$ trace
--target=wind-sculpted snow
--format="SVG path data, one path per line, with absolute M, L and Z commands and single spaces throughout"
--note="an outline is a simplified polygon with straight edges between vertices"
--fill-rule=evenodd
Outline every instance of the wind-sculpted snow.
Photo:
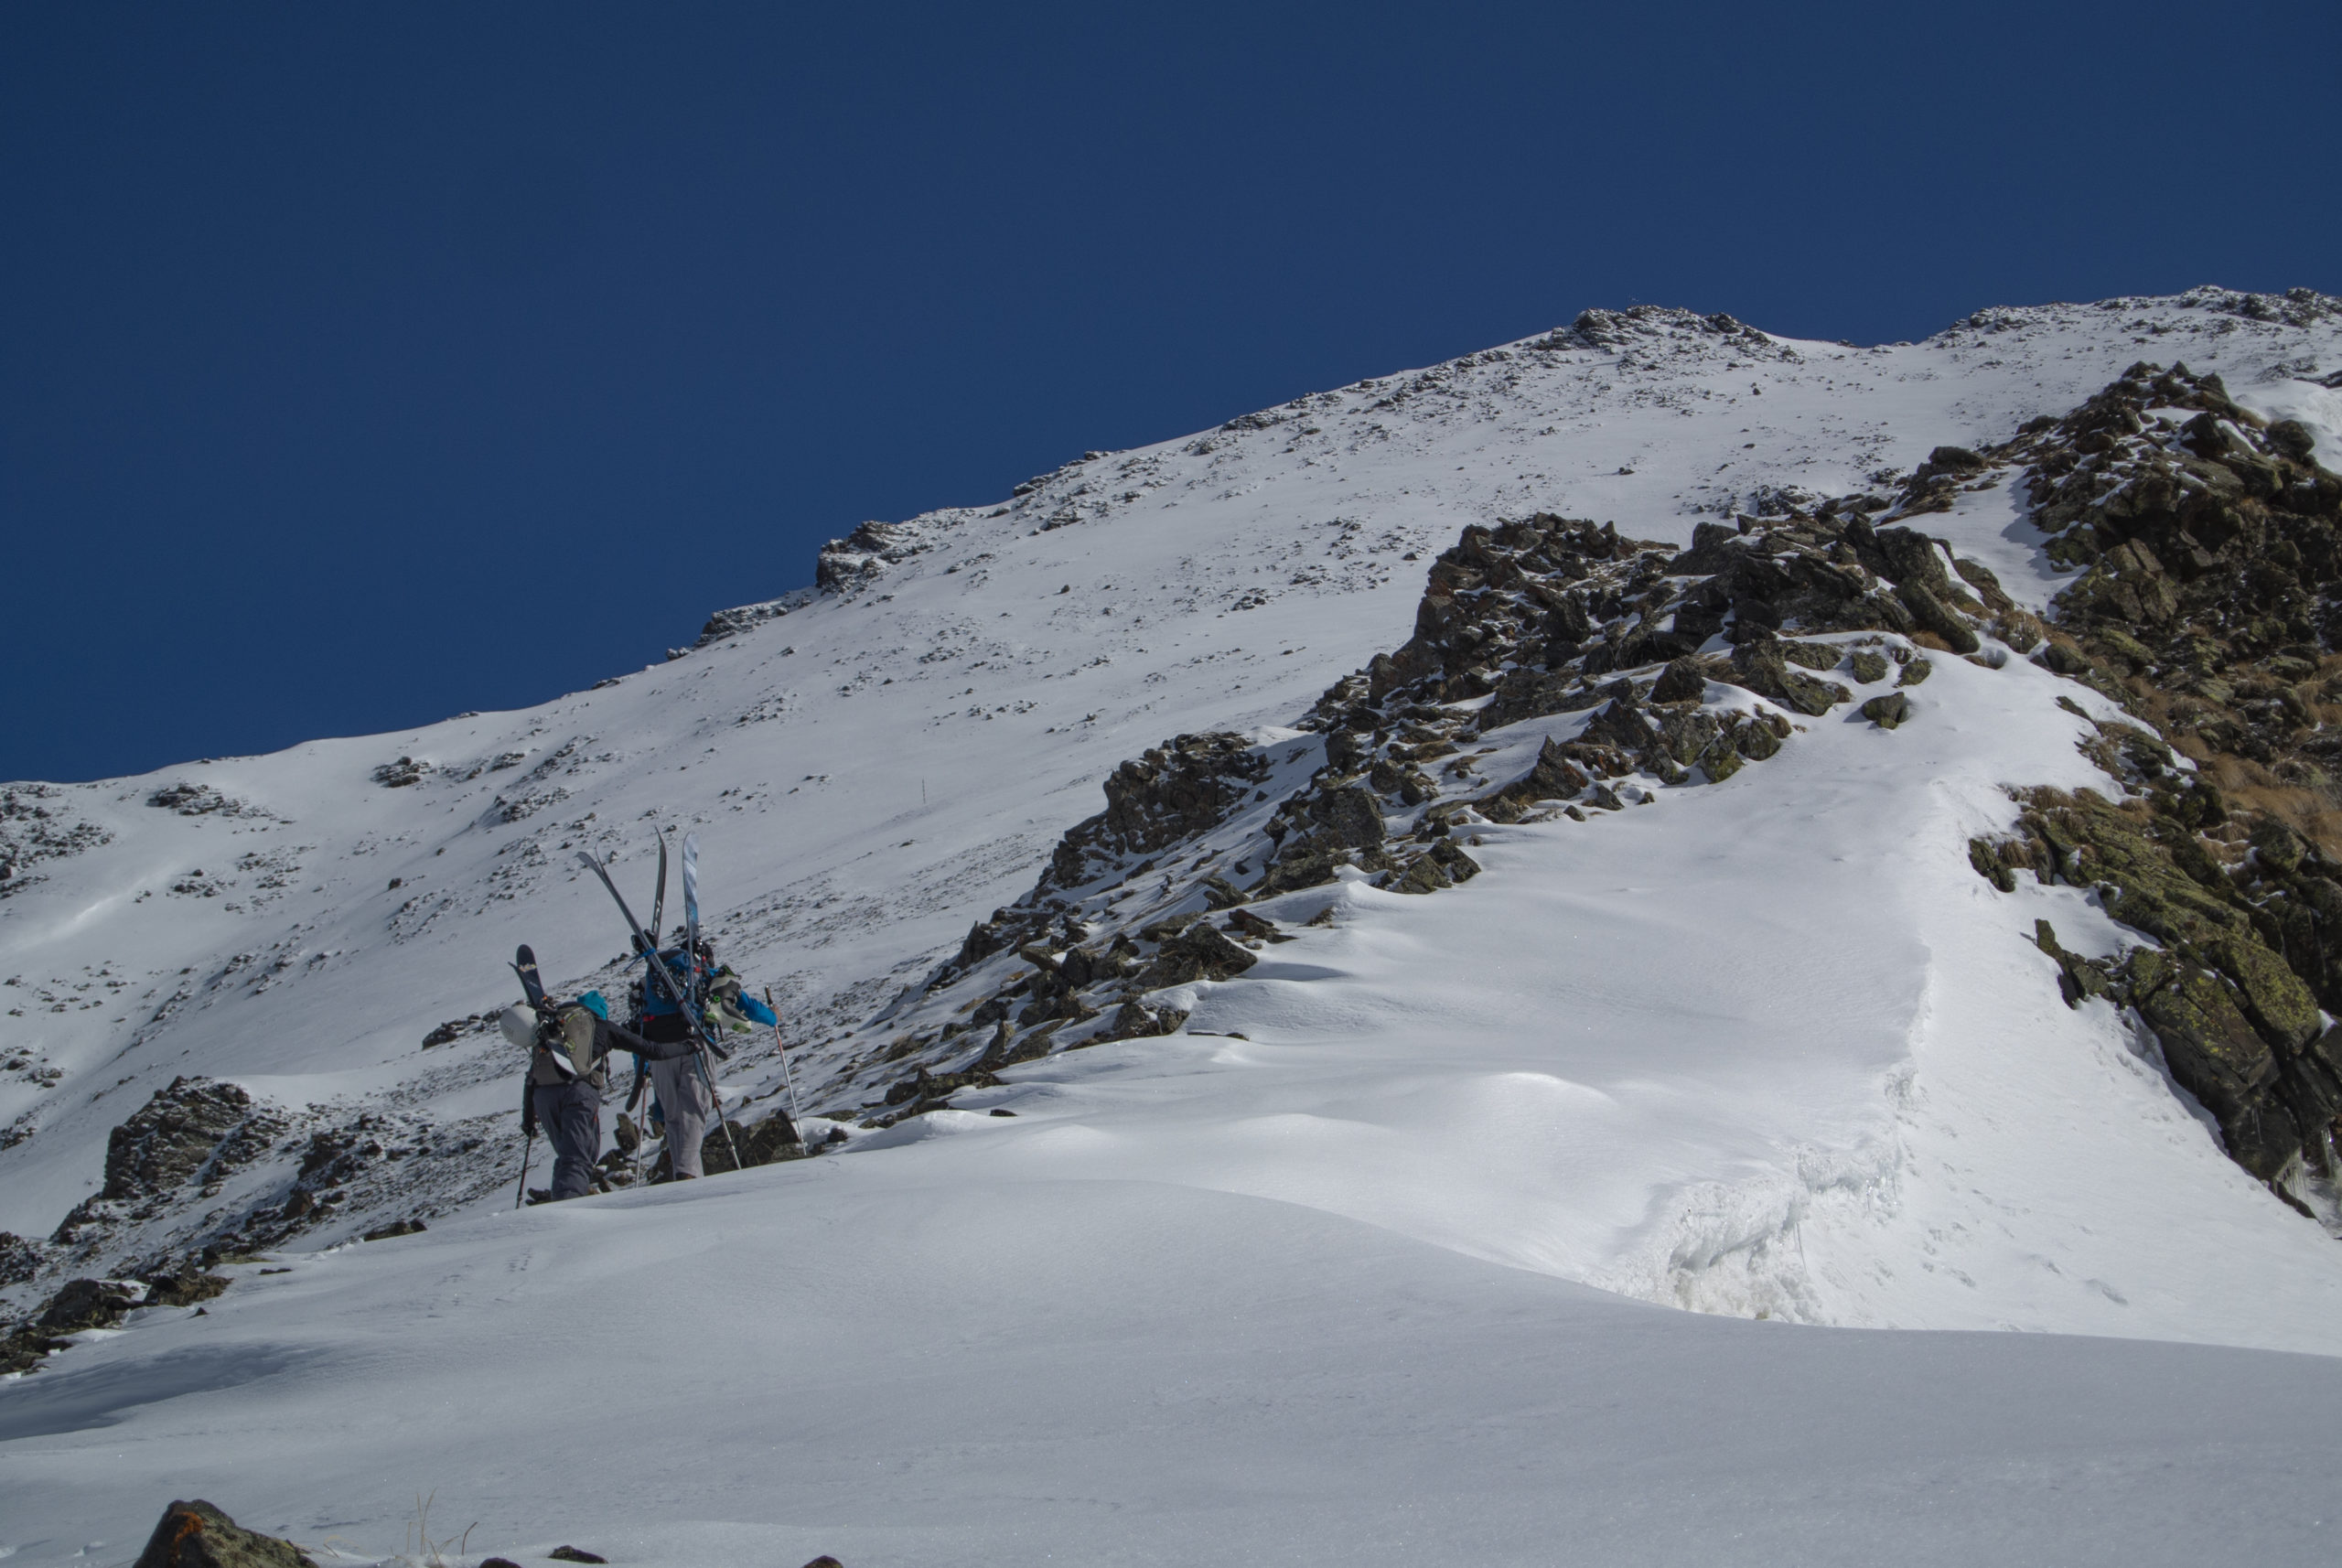
M 850 1196 L 897 1177 L 1035 1210 L 1112 1182 L 1187 1193 L 1181 1215 L 1315 1211 L 1374 1227 L 1413 1257 L 1474 1258 L 1714 1313 L 1842 1325 L 2039 1329 L 2335 1351 L 2342 1248 L 2238 1165 L 2135 1014 L 2059 993 L 2140 940 L 2075 878 L 1979 877 L 1970 842 L 2002 843 L 2027 808 L 2009 789 L 2121 792 L 2122 691 L 2036 662 L 2075 642 L 2052 606 L 2093 564 L 2049 543 L 2011 446 L 2073 412 L 2144 354 L 2226 377 L 2227 396 L 2330 453 L 2342 444 L 2342 322 L 2319 297 L 2196 295 L 1981 313 L 1926 343 L 1868 349 L 1775 338 L 1727 318 L 1638 307 L 1420 371 L 1365 381 L 1134 452 L 1087 455 L 998 503 L 865 527 L 822 553 L 822 591 L 718 613 L 688 655 L 535 708 L 93 784 L 11 786 L 0 934 L 0 1224 L 36 1262 L 5 1294 L 24 1311 L 75 1276 L 179 1277 L 192 1251 L 245 1279 L 168 1339 L 225 1327 L 263 1292 L 245 1251 L 323 1248 L 420 1219 L 431 1229 L 367 1247 L 452 1261 L 637 1214 L 699 1337 L 718 1311 L 693 1274 L 779 1246 L 727 1219 L 751 1192 L 818 1256 L 943 1243 Z M 846 1140 L 817 1159 L 513 1219 L 519 1065 L 484 1019 L 511 998 L 510 949 L 532 942 L 557 991 L 624 990 L 622 927 L 574 852 L 593 848 L 647 914 L 655 828 L 701 835 L 709 925 L 725 958 L 780 1004 L 811 1130 Z M 885 1333 L 1005 1342 L 1034 1317 L 1021 1285 L 993 1317 L 906 1305 Z M 750 1123 L 787 1100 L 775 1040 L 737 1036 L 725 1099 Z M 160 1151 L 138 1191 L 107 1197 L 109 1142 L 126 1125 Z M 430 1307 L 467 1348 L 498 1337 L 489 1291 Z M 151 1318 L 48 1359 L 42 1380 L 148 1337 Z M 384 1374 L 363 1367 L 284 1397 L 367 1400 Z M 384 1466 L 321 1456 L 295 1469 L 311 1494 Z M 274 1421 L 274 1371 L 237 1395 L 240 1421 Z M 763 1347 L 725 1352 L 770 1410 Z M 680 1506 L 691 1520 L 746 1517 L 714 1492 Z M 586 1354 L 644 1344 L 597 1323 Z

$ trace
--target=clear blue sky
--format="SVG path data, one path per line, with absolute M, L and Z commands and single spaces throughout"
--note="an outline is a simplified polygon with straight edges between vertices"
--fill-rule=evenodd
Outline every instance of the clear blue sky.
M 1530 334 L 1591 306 L 1656 302 L 1728 311 L 1775 331 L 1864 341 L 1921 337 L 1977 306 L 2224 285 L 2342 292 L 2342 209 L 2333 144 L 2342 8 L 2326 5 L 792 6 L 775 4 L 51 4 L 0 10 L 0 580 L 6 593 L 0 779 L 87 779 L 536 702 L 657 659 L 715 609 L 807 583 L 815 548 L 861 521 L 986 499 L 1077 454 L 1163 439 L 1300 393 Z

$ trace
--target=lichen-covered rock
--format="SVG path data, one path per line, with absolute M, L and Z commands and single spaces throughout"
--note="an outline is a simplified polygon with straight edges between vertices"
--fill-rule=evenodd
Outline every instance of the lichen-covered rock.
M 2232 991 L 2210 972 L 2174 960 L 2143 965 L 2133 959 L 2133 1004 L 2154 1031 L 2173 1076 L 2218 1120 L 2229 1154 L 2254 1175 L 2265 1179 L 2275 1175 L 2301 1149 L 2301 1133 L 2270 1091 L 2278 1078 L 2276 1058 L 2236 1003 Z
M 205 1500 L 173 1501 L 163 1514 L 134 1568 L 316 1568 L 315 1562 L 293 1543 L 240 1527 L 223 1511 Z
M 1729 681 L 1810 717 L 1827 714 L 1833 704 L 1848 701 L 1852 693 L 1835 682 L 1820 681 L 1789 668 L 1777 642 L 1768 640 L 1743 643 L 1735 651 Z
M 1893 729 L 1899 726 L 1909 715 L 1908 698 L 1900 691 L 1885 693 L 1866 700 L 1860 708 L 1861 714 L 1883 729 Z
M 2290 1056 L 2321 1034 L 2324 1026 L 2317 1003 L 2309 989 L 2278 956 L 2252 935 L 2238 935 L 2205 945 L 2206 955 L 2234 983 L 2247 1012 L 2267 1040 Z
M 1783 743 L 1784 725 L 1778 728 L 1761 719 L 1743 725 L 1735 733 L 1735 745 L 1739 756 L 1750 761 L 1764 761 L 1778 754 Z

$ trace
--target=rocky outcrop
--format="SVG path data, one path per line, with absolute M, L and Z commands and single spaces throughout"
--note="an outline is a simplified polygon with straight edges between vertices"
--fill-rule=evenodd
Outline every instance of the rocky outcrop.
M 2182 793 L 2141 794 L 2118 803 L 2091 791 L 2023 790 L 2016 833 L 1971 843 L 1971 860 L 1995 885 L 2013 890 L 2018 875 L 2097 888 L 2110 916 L 2152 940 L 2116 961 L 2089 961 L 2063 951 L 2045 925 L 2038 942 L 2059 965 L 2061 988 L 2070 1006 L 2097 996 L 2135 1009 L 2160 1043 L 2174 1077 L 2218 1119 L 2231 1156 L 2262 1179 L 2281 1176 L 2298 1160 L 2330 1174 L 2342 1097 L 2342 1038 L 2329 1038 L 2320 1011 L 2322 997 L 2342 1003 L 2342 975 L 2325 961 L 2319 906 L 2342 913 L 2342 868 L 2312 853 L 2283 824 L 2264 820 L 2257 837 L 2278 847 L 2264 858 L 2214 789 L 2197 783 Z
M 110 1133 L 103 1187 L 66 1216 L 51 1237 L 53 1242 L 70 1244 L 85 1240 L 84 1233 L 118 1220 L 150 1218 L 170 1203 L 190 1183 L 209 1186 L 263 1153 L 285 1122 L 274 1109 L 258 1104 L 238 1085 L 199 1078 L 179 1077 Z
M 701 650 L 737 636 L 757 627 L 785 617 L 806 603 L 811 596 L 800 590 L 772 600 L 714 611 L 703 626 L 690 650 Z
M 816 557 L 815 586 L 822 593 L 846 595 L 859 590 L 884 575 L 886 570 L 928 548 L 921 530 L 913 523 L 874 521 L 863 522 L 849 536 L 824 543 Z
M 1182 736 L 1120 765 L 1105 781 L 1106 810 L 1069 830 L 1056 847 L 1041 887 L 1050 891 L 1071 889 L 1221 823 L 1268 774 L 1268 761 L 1240 735 L 1215 733 Z
M 2097 889 L 2108 913 L 2145 940 L 2117 960 L 2080 960 L 2039 932 L 2070 1005 L 2099 998 L 2133 1009 L 2159 1043 L 2172 1074 L 2217 1120 L 2230 1155 L 2298 1207 L 2288 1182 L 2298 1170 L 2335 1175 L 2334 1138 L 2342 1129 L 2342 1047 L 2320 1015 L 2342 1010 L 2342 852 L 2331 719 L 2342 717 L 2342 479 L 2316 466 L 2307 431 L 2270 426 L 2231 402 L 2218 379 L 2141 363 L 2062 420 L 2037 420 L 1991 458 L 2023 465 L 2052 560 L 2082 575 L 2058 596 L 2037 661 L 2122 705 L 2136 722 L 2095 722 L 2081 747 L 2111 779 L 2107 793 L 2019 790 L 2015 830 L 1971 843 L 1971 863 L 2004 891 L 2022 875 Z
M 182 1076 L 158 1092 L 110 1133 L 102 1197 L 113 1201 L 132 1201 L 185 1183 L 209 1164 L 234 1133 L 244 1127 L 252 1113 L 252 1096 L 236 1084 Z
M 188 1306 L 210 1299 L 228 1288 L 228 1280 L 190 1264 L 173 1271 L 155 1271 L 150 1278 L 77 1279 L 67 1282 L 0 1341 L 0 1375 L 37 1370 L 48 1355 L 70 1348 L 71 1336 L 90 1330 L 115 1327 L 131 1310 L 140 1306 Z
M 1908 531 L 1870 526 L 1879 502 L 1838 506 L 1735 526 L 1702 524 L 1688 552 L 1622 536 L 1613 525 L 1547 516 L 1470 528 L 1430 565 L 1412 638 L 1331 687 L 1298 723 L 1320 740 L 1253 744 L 1236 735 L 1181 736 L 1122 766 L 1105 782 L 1106 810 L 1067 832 L 1032 893 L 973 926 L 903 1015 L 928 1017 L 884 1053 L 943 1080 L 958 1070 L 994 1071 L 1051 1052 L 1172 1032 L 1186 1016 L 1163 993 L 1225 982 L 1250 971 L 1262 947 L 1293 939 L 1258 904 L 1354 875 L 1406 895 L 1437 894 L 1477 876 L 1476 825 L 1617 812 L 1655 789 L 1717 782 L 1777 754 L 1795 730 L 1791 715 L 1821 716 L 1852 699 L 1836 671 L 1869 685 L 1900 664 L 1908 682 L 1928 668 L 1914 649 L 1949 644 L 1916 622 L 1896 594 L 1903 581 L 1921 585 L 1974 644 L 1967 618 L 1991 610 L 1962 585 L 1989 575 Z M 1471 744 L 1510 725 L 1577 714 L 1583 723 L 1543 740 L 1527 768 L 1488 779 Z M 887 1122 L 941 1102 L 901 1079 L 861 1111 Z M 1323 764 L 1297 788 L 1281 771 L 1322 745 Z
M 64 858 L 112 842 L 112 832 L 71 811 L 66 789 L 44 783 L 18 783 L 0 790 L 0 897 L 23 889 L 41 880 L 27 874 L 41 862 Z

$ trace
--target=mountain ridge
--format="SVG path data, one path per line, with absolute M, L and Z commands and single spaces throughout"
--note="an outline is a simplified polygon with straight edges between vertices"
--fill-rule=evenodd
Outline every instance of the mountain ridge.
M 1775 338 L 1727 318 L 1652 307 L 1583 314 L 1568 329 L 1285 403 L 1171 443 L 1086 457 L 1022 485 L 1005 502 L 869 525 L 824 548 L 819 588 L 716 614 L 687 657 L 515 715 L 472 715 L 420 732 L 332 742 L 99 786 L 10 786 L 8 809 L 20 832 L 6 901 L 12 987 L 26 991 L 22 955 L 57 943 L 19 922 L 48 872 L 175 822 L 167 868 L 131 864 L 69 899 L 68 930 L 129 918 L 158 900 L 239 933 L 177 968 L 92 953 L 81 978 L 35 979 L 48 1019 L 95 1012 L 84 1043 L 11 1045 L 10 1222 L 59 1240 L 39 1278 L 184 1239 L 191 1187 L 172 1187 L 165 1231 L 19 1219 L 109 1202 L 89 1154 L 125 1123 L 109 1101 L 168 1091 L 159 1061 L 177 1037 L 287 1118 L 274 1159 L 209 1166 L 207 1204 L 274 1210 L 295 1234 L 327 1240 L 485 1202 L 518 1155 L 496 1087 L 510 1073 L 482 1026 L 501 985 L 479 948 L 550 922 L 566 949 L 598 956 L 618 945 L 591 887 L 548 908 L 572 845 L 590 843 L 638 870 L 646 822 L 705 827 L 710 844 L 833 784 L 831 772 L 788 777 L 761 735 L 843 725 L 855 788 L 894 793 L 826 854 L 768 850 L 714 921 L 742 962 L 786 951 L 798 966 L 776 978 L 824 1106 L 868 1121 L 854 1096 L 901 1082 L 900 1012 L 951 953 L 971 957 L 965 918 L 1022 892 L 1119 747 L 1169 711 L 1268 734 L 1394 645 L 1341 607 L 1413 593 L 1403 568 L 1516 503 L 1596 501 L 1697 550 L 1710 516 L 1782 516 L 1906 478 L 1925 492 L 1928 451 L 2021 423 L 2019 409 L 2067 394 L 2123 348 L 2177 338 L 2314 394 L 2332 351 L 2335 301 L 2205 290 L 2173 298 L 1976 313 L 1923 345 L 1860 350 Z M 1058 757 L 1040 791 L 999 785 L 944 830 L 946 854 L 904 875 L 871 871 L 939 821 L 900 778 L 899 744 L 857 750 L 872 728 L 853 705 L 901 703 L 895 686 L 918 689 L 919 711 L 889 708 L 879 730 L 908 736 L 956 800 L 969 746 L 994 778 L 1043 748 Z M 2060 592 L 2071 581 L 2012 513 L 1962 542 L 1987 578 Z M 1691 467 L 1665 426 L 1758 419 L 1770 424 L 1701 435 L 1716 467 Z M 452 962 L 457 941 L 480 973 L 434 1005 L 403 999 Z M 1900 392 L 1920 406 L 1898 424 L 1863 425 L 1842 405 Z M 312 811 L 346 812 L 338 853 L 298 842 Z M 903 1133 L 900 1111 L 933 1099 L 917 1081 L 854 1148 Z M 414 1161 L 392 1184 L 348 1180 L 349 1155 L 373 1146 L 358 1164 Z M 1779 712 L 1807 676 L 1786 666 L 1755 678 Z M 770 1051 L 744 1053 L 747 1097 L 775 1090 Z M 49 809 L 123 785 L 107 821 Z M 1140 1004 L 1130 1036 L 1158 1040 L 1176 1005 Z M 565 986 L 618 983 L 618 966 L 565 961 Z M 1228 950 L 1193 955 L 1205 1003 Z M 1391 869 L 1433 883 L 1463 867 L 1427 860 Z M 628 716 L 587 713 L 640 692 L 655 701 Z M 1293 800 L 1301 759 L 1266 765 Z M 357 882 L 367 861 L 396 875 L 370 895 Z M 310 1033 L 342 1036 L 322 1058 L 292 1042 Z M 1201 510 L 1219 532 L 1166 539 Z M 473 868 L 450 879 L 431 864 L 453 849 Z M 317 875 L 311 913 L 276 924 Z M 713 793 L 678 778 L 697 765 L 720 773 Z M 68 1103 L 114 1061 L 134 1070 Z M 136 1007 L 88 1004 L 145 983 Z M 1267 749 L 1324 745 L 1301 728 Z M 704 760 L 736 745 L 755 754 L 744 764 Z M 827 653 L 822 693 L 800 670 Z M 980 738 L 1001 725 L 1022 725 L 1014 744 Z M 381 956 L 422 948 L 433 966 Z M 1955 371 L 1976 385 L 1943 398 Z

